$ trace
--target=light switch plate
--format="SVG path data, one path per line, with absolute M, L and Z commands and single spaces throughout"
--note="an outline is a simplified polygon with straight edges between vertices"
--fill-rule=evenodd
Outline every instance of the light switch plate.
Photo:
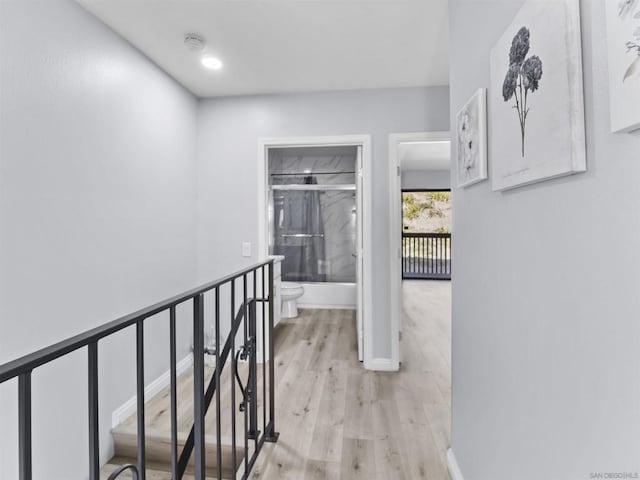
M 242 245 L 242 256 L 245 257 L 251 257 L 251 243 L 249 242 L 243 242 Z

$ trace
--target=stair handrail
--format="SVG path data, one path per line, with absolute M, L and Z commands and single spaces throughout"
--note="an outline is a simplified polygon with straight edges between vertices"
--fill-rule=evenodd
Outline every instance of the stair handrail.
M 240 277 L 260 267 L 273 264 L 273 260 L 267 260 L 243 269 L 214 281 L 204 284 L 167 299 L 84 332 L 8 362 L 0 366 L 0 384 L 17 377 L 21 374 L 30 372 L 36 368 L 98 341 L 157 314 L 194 298 L 201 294 L 206 293 L 222 285 Z

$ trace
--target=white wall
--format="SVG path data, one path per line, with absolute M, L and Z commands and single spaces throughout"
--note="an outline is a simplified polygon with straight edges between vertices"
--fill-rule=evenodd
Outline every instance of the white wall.
M 417 190 L 422 189 L 426 190 L 435 189 L 449 189 L 451 185 L 451 175 L 450 170 L 403 170 L 401 173 L 401 189 L 411 190 L 413 189 Z
M 491 192 L 489 181 L 453 192 L 454 263 L 453 268 L 453 450 L 466 480 L 588 479 L 591 472 L 640 472 L 640 333 L 638 283 L 640 276 L 640 188 L 640 135 L 609 134 L 608 80 L 606 54 L 604 1 L 582 0 L 588 172 L 503 193 Z M 489 87 L 489 52 L 520 6 L 523 0 L 450 0 L 451 112 L 457 112 L 478 87 Z
M 373 162 L 372 180 L 373 184 L 373 326 L 377 334 L 372 355 L 377 358 L 391 358 L 389 317 L 388 172 L 388 137 L 391 132 L 441 131 L 449 129 L 448 87 L 416 88 L 225 98 L 205 100 L 200 103 L 198 130 L 198 260 L 198 277 L 202 280 L 256 261 L 257 231 L 257 176 L 258 138 L 279 137 L 366 134 L 372 134 Z M 242 241 L 251 241 L 254 247 L 253 259 L 241 258 Z
M 195 224 L 195 160 L 196 100 L 134 49 L 70 0 L 1 0 L 0 5 L 0 363 L 93 327 L 195 285 L 196 271 Z M 87 478 L 86 385 L 86 351 L 81 351 L 34 373 L 34 478 L 77 479 Z M 101 343 L 100 390 L 103 461 L 108 459 L 111 411 L 135 393 L 135 345 L 132 331 Z M 0 388 L 0 479 L 17 479 L 17 389 L 14 382 Z M 150 381 L 168 368 L 168 321 L 147 330 L 147 376 Z M 189 323 L 182 323 L 181 355 L 188 353 Z

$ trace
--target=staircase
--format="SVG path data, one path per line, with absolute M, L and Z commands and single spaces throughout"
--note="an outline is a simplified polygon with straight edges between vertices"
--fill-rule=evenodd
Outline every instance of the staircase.
M 171 480 L 171 438 L 170 389 L 167 387 L 145 403 L 145 424 L 147 480 Z M 235 463 L 233 457 L 233 432 L 230 415 L 231 403 L 231 384 L 235 383 L 234 395 L 237 403 L 241 400 L 242 394 L 239 385 L 231 380 L 231 369 L 227 368 L 221 376 L 221 441 L 222 475 L 224 479 L 232 479 L 234 472 L 242 471 L 241 467 L 245 456 L 244 416 L 236 404 L 236 446 Z M 120 465 L 137 464 L 137 415 L 133 414 L 112 430 L 115 447 L 115 455 L 103 469 L 104 480 Z M 189 370 L 178 378 L 177 389 L 179 399 L 177 424 L 178 430 L 178 452 L 182 451 L 193 422 L 193 372 Z M 215 399 L 205 419 L 205 460 L 206 474 L 208 478 L 216 478 L 217 471 L 216 416 Z M 246 378 L 248 371 L 248 364 L 240 361 L 237 365 L 238 374 L 242 379 Z M 193 472 L 193 454 L 185 472 L 185 479 L 189 479 Z M 205 384 L 209 382 L 215 370 L 211 368 L 205 368 Z M 259 425 L 262 424 L 262 406 L 259 398 Z M 254 450 L 254 440 L 248 442 L 250 457 Z M 123 474 L 117 480 L 130 478 Z M 263 388 L 260 381 L 258 387 Z
M 171 479 L 171 433 L 146 429 L 146 450 L 147 478 L 155 478 L 150 476 L 152 470 L 155 474 L 166 473 L 166 478 Z M 118 466 L 126 464 L 137 464 L 137 433 L 135 429 L 119 426 L 112 431 L 115 443 L 115 457 L 109 461 L 112 472 Z M 224 479 L 233 479 L 233 473 L 237 472 L 244 458 L 244 448 L 240 446 L 236 448 L 236 460 L 234 465 L 232 457 L 232 441 L 227 438 L 222 438 L 221 446 L 222 452 L 222 474 Z M 205 435 L 205 461 L 207 477 L 215 478 L 217 474 L 217 448 L 215 436 Z M 183 448 L 188 434 L 181 432 L 178 436 L 178 446 L 180 450 Z M 186 469 L 186 475 L 194 475 L 193 455 Z

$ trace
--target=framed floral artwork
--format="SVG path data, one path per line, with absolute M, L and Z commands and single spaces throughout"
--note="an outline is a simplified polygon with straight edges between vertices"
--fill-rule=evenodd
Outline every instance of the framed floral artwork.
M 457 114 L 457 131 L 456 135 L 457 151 L 457 187 L 465 187 L 481 181 L 487 178 L 487 138 L 486 115 L 486 89 L 479 89 Z
M 612 132 L 629 132 L 640 128 L 640 0 L 606 0 L 605 4 L 607 21 L 610 103 L 611 127 Z
M 586 170 L 586 159 L 582 57 L 579 0 L 527 0 L 491 52 L 491 88 L 490 92 L 492 185 L 494 191 L 504 190 Z

